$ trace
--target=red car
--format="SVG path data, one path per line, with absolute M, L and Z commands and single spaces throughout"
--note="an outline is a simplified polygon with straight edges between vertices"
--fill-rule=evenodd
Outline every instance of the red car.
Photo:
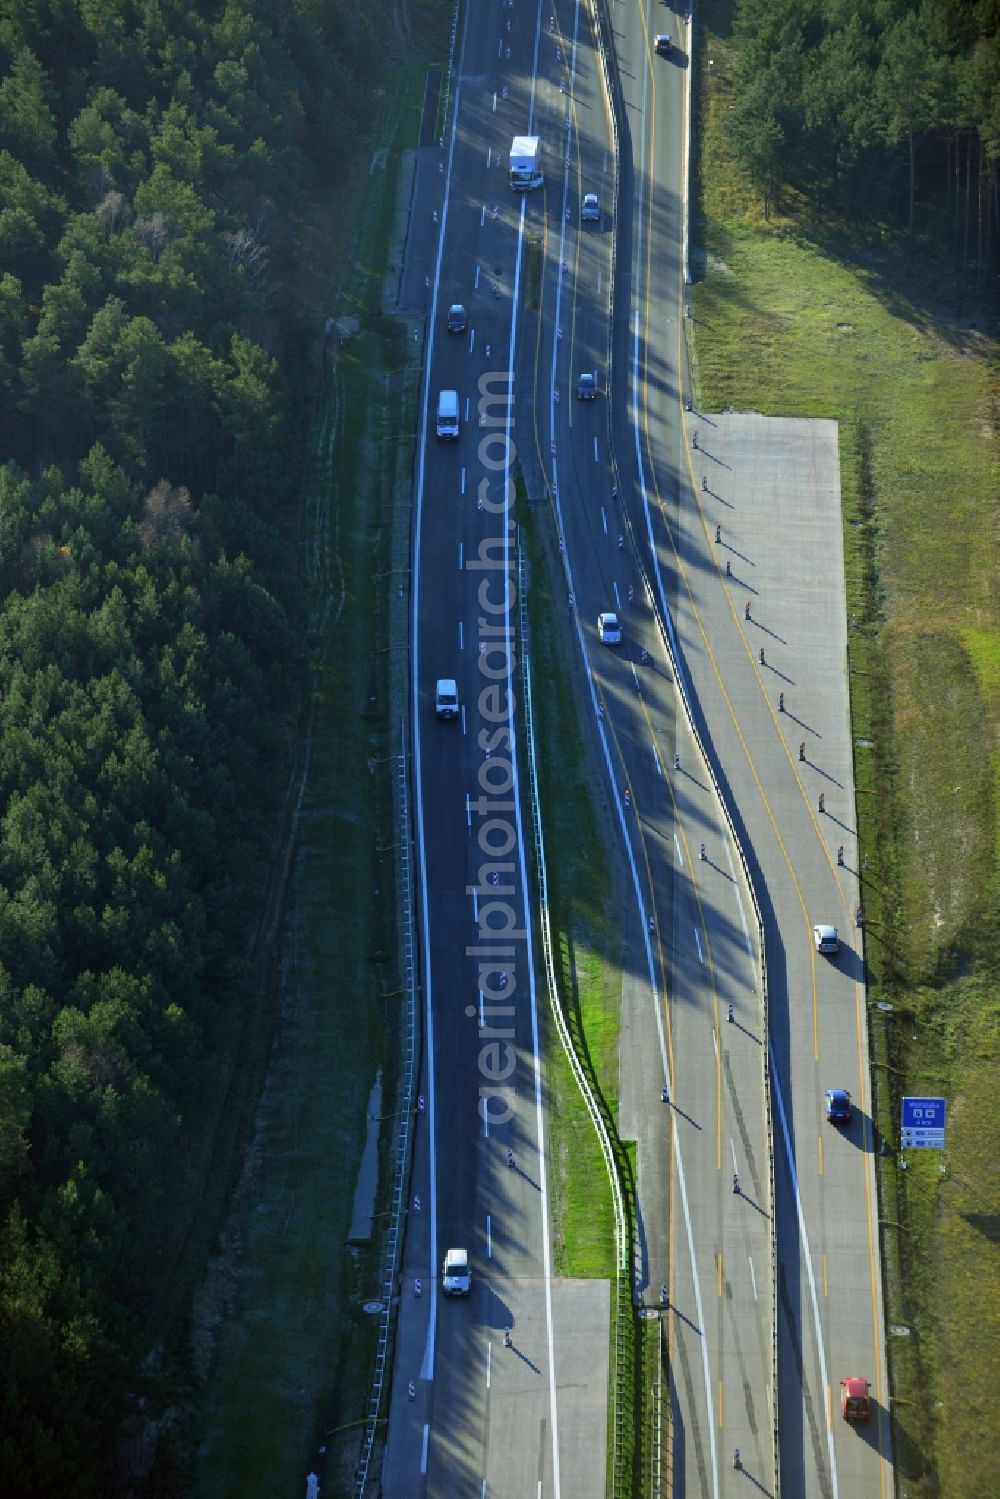
M 860 1377 L 845 1377 L 840 1382 L 842 1416 L 848 1423 L 862 1423 L 868 1421 L 871 1415 L 870 1382 Z

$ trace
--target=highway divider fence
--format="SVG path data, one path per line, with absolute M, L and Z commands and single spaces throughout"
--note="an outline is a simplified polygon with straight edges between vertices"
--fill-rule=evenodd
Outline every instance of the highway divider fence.
M 621 516 L 622 531 L 627 537 L 678 691 L 681 707 L 737 856 L 752 908 L 756 926 L 763 1035 L 769 1036 L 768 992 L 763 920 L 742 844 L 698 728 L 685 682 L 672 621 L 662 615 L 622 498 L 623 492 L 616 454 L 609 399 L 607 405 L 607 443 L 613 491 Z M 617 288 L 617 244 L 621 229 L 618 207 L 622 139 L 627 118 L 623 91 L 612 39 L 611 0 L 590 0 L 611 121 L 616 166 L 610 291 L 609 296 L 613 315 Z M 778 1416 L 778 1310 L 774 1130 L 768 1044 L 762 1052 L 762 1081 L 768 1142 L 768 1179 L 770 1199 L 770 1274 L 772 1309 L 771 1346 L 771 1404 L 774 1471 L 772 1489 L 773 1499 L 780 1499 L 780 1472 Z M 685 286 L 690 280 L 689 253 L 689 204 L 692 91 L 690 77 L 686 81 L 686 135 L 684 147 L 683 274 Z M 614 315 L 609 320 L 606 387 L 609 393 L 618 388 L 614 379 Z M 689 38 L 693 33 L 693 20 L 689 22 Z M 689 47 L 689 62 L 694 49 Z
M 436 138 L 442 147 L 444 143 L 444 134 L 449 117 L 454 69 L 454 61 L 460 17 L 460 0 L 455 0 L 449 34 L 449 52 L 437 117 L 436 126 Z
M 634 1391 L 635 1335 L 632 1280 L 633 1222 L 624 1155 L 615 1124 L 591 1069 L 581 1059 L 562 1007 L 549 912 L 547 879 L 533 723 L 529 638 L 524 552 L 519 540 L 517 551 L 520 655 L 524 730 L 529 778 L 529 801 L 534 842 L 541 944 L 550 1011 L 566 1056 L 599 1141 L 612 1192 L 616 1243 L 616 1271 L 612 1288 L 613 1330 L 611 1356 L 610 1469 L 613 1495 L 619 1499 L 631 1494 L 634 1447 Z
M 400 835 L 397 843 L 403 958 L 404 1031 L 402 1041 L 402 1075 L 399 1093 L 401 1109 L 396 1135 L 394 1167 L 381 1278 L 381 1291 L 376 1353 L 368 1408 L 354 1480 L 354 1499 L 363 1499 L 372 1466 L 378 1428 L 385 1420 L 383 1409 L 392 1373 L 396 1297 L 401 1271 L 412 1160 L 413 1135 L 418 1102 L 416 1093 L 420 1056 L 420 1031 L 417 939 L 410 806 L 410 768 L 405 720 L 400 729 L 401 746 L 397 761 L 395 794 Z
M 654 622 L 669 663 L 683 714 L 738 859 L 753 913 L 756 930 L 762 1025 L 765 1038 L 769 1037 L 767 973 L 763 921 L 743 846 L 698 728 L 683 675 L 672 620 L 663 618 L 624 505 L 620 504 L 622 530 L 628 540 Z M 777 1369 L 777 1319 L 778 1315 L 774 1129 L 771 1092 L 770 1049 L 768 1041 L 761 1049 L 763 1090 L 768 1143 L 768 1160 L 770 1277 L 772 1305 L 771 1352 L 771 1398 L 774 1454 L 773 1499 L 780 1499 L 780 1472 L 778 1434 Z

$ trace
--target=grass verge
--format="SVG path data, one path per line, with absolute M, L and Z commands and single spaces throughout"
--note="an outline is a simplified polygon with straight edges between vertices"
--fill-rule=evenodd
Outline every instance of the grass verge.
M 570 635 L 562 586 L 552 559 L 553 532 L 544 512 L 521 507 L 519 513 L 530 572 L 530 644 L 533 712 L 551 925 L 561 1003 L 571 1035 L 612 1122 L 617 1113 L 621 943 L 616 899 L 605 847 L 611 825 L 598 809 L 589 758 L 565 752 L 580 743 L 583 732 L 571 674 L 564 666 L 576 646 Z M 551 1016 L 545 1011 L 545 1039 L 554 1269 L 561 1276 L 614 1276 L 614 1218 L 606 1168 L 600 1146 Z
M 594 760 L 575 753 L 585 729 L 577 675 L 564 669 L 576 648 L 564 602 L 564 585 L 555 552 L 556 536 L 547 511 L 530 509 L 519 480 L 519 520 L 529 565 L 533 723 L 558 1000 L 569 1037 L 605 1120 L 623 1190 L 627 1243 L 632 1243 L 635 1190 L 635 1144 L 619 1140 L 617 1122 L 621 978 L 621 911 L 607 853 L 616 841 L 607 810 L 588 768 Z M 637 1447 L 636 1395 L 642 1384 L 642 1346 L 632 1298 L 631 1265 L 618 1272 L 613 1201 L 603 1152 L 550 1010 L 544 1011 L 551 1223 L 556 1274 L 611 1280 L 611 1319 L 608 1378 L 611 1403 L 607 1458 L 607 1491 L 633 1493 Z
M 909 1495 L 979 1496 L 992 1491 L 992 1448 L 1000 1423 L 1000 1286 L 996 1274 L 1000 1120 L 992 1104 L 1000 1055 L 1000 860 L 998 854 L 1000 748 L 1000 597 L 997 586 L 997 468 L 993 452 L 999 407 L 996 348 L 974 330 L 984 311 L 942 302 L 936 268 L 910 259 L 890 236 L 866 246 L 844 233 L 814 234 L 792 198 L 785 217 L 764 224 L 727 148 L 724 126 L 731 90 L 728 43 L 733 0 L 707 0 L 696 71 L 700 139 L 695 201 L 703 232 L 704 277 L 693 294 L 698 400 L 708 408 L 829 417 L 839 420 L 852 704 L 870 1000 L 894 1007 L 870 1012 L 877 1141 L 886 1145 L 879 1172 L 887 1321 L 908 1331 L 889 1339 L 898 1479 Z M 950 1108 L 947 1156 L 897 1161 L 899 1096 L 943 1093 Z
M 397 74 L 385 132 L 384 168 L 367 179 L 353 280 L 337 311 L 347 334 L 322 388 L 306 502 L 304 547 L 314 633 L 313 689 L 309 752 L 283 950 L 281 1013 L 253 1141 L 225 1246 L 202 1302 L 198 1334 L 200 1358 L 211 1363 L 196 1481 L 198 1494 L 292 1492 L 312 1466 L 324 1479 L 324 1493 L 348 1493 L 368 1396 L 376 1326 L 361 1307 L 379 1294 L 378 1240 L 347 1243 L 372 1084 L 380 1073 L 384 1100 L 393 1098 L 401 998 L 397 954 L 393 781 L 399 734 L 389 710 L 397 584 L 391 560 L 407 530 L 406 508 L 393 526 L 398 474 L 408 473 L 415 422 L 412 339 L 399 323 L 382 315 L 381 301 L 404 148 L 416 137 L 424 75 L 419 67 Z M 391 1141 L 380 1140 L 379 1209 L 386 1205 Z
M 641 1323 L 637 1342 L 638 1436 L 636 1484 L 635 1492 L 644 1495 L 660 1495 L 668 1492 L 671 1467 L 670 1373 L 665 1322 L 660 1315 L 649 1317 Z

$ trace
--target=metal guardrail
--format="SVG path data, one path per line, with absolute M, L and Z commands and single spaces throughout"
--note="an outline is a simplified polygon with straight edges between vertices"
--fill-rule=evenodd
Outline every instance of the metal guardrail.
M 764 1035 L 769 1037 L 768 993 L 763 921 L 745 853 L 709 756 L 697 727 L 679 662 L 672 625 L 662 618 L 650 580 L 642 561 L 627 513 L 621 506 L 621 523 L 630 543 L 634 558 L 662 645 L 669 661 L 685 718 L 740 864 L 756 922 L 762 1015 Z M 774 1138 L 768 1045 L 762 1048 L 762 1078 L 768 1139 L 768 1177 L 771 1208 L 770 1215 L 770 1238 L 772 1309 L 772 1417 L 775 1469 L 772 1493 L 774 1499 L 780 1497 L 780 1475 L 777 1414 L 777 1256 L 775 1211 Z
M 401 747 L 397 767 L 396 789 L 403 940 L 403 983 L 406 1031 L 404 1049 L 400 1124 L 397 1136 L 395 1166 L 382 1275 L 381 1307 L 374 1369 L 360 1457 L 355 1471 L 353 1499 L 364 1499 L 387 1382 L 390 1377 L 396 1291 L 399 1278 L 409 1192 L 420 1041 L 418 990 L 417 940 L 414 921 L 414 887 L 407 732 L 405 719 L 400 726 Z M 447 121 L 450 107 L 461 0 L 454 0 L 448 57 L 438 119 Z
M 706 771 L 741 866 L 757 926 L 762 1018 L 765 1036 L 769 1036 L 768 995 L 763 921 L 743 847 L 695 722 L 679 660 L 671 621 L 663 620 L 627 514 L 621 502 L 622 489 L 611 423 L 611 405 L 608 401 L 607 440 L 614 492 L 621 514 L 623 533 L 627 535 L 655 622 L 673 672 L 687 724 Z M 778 1309 L 775 1205 L 774 1135 L 768 1046 L 762 1049 L 762 1079 L 768 1140 L 768 1176 L 771 1206 L 770 1259 L 772 1306 L 771 1392 L 774 1463 L 773 1496 L 780 1499 L 780 1464 L 779 1460 L 777 1323 Z M 613 132 L 616 162 L 620 154 L 618 119 L 624 117 L 624 100 L 614 49 L 609 40 L 613 34 L 607 0 L 590 0 Z M 689 280 L 689 198 L 692 91 L 688 86 L 684 179 L 684 279 Z M 617 284 L 618 178 L 616 171 L 614 203 L 615 211 L 610 288 L 612 311 Z M 613 318 L 609 322 L 606 389 L 613 390 Z M 694 34 L 692 16 L 689 34 Z
M 530 656 L 528 644 L 527 596 L 523 551 L 518 546 L 519 631 L 525 731 L 529 776 L 530 804 L 539 895 L 539 918 L 546 984 L 551 1012 L 567 1058 L 600 1143 L 612 1191 L 615 1224 L 617 1268 L 615 1302 L 615 1375 L 612 1394 L 612 1469 L 615 1476 L 615 1494 L 624 1494 L 619 1475 L 624 1458 L 625 1423 L 629 1389 L 633 1376 L 624 1331 L 632 1316 L 631 1277 L 632 1238 L 615 1148 L 605 1115 L 597 1100 L 573 1042 L 561 1007 L 550 923 L 543 829 L 541 820 L 533 723 Z
M 438 120 L 447 123 L 450 108 L 451 88 L 454 69 L 454 59 L 459 23 L 460 0 L 455 0 L 450 28 L 449 51 L 442 97 L 439 107 Z M 444 144 L 442 135 L 440 144 Z
M 405 1229 L 415 1112 L 415 1092 L 419 1055 L 419 1035 L 417 941 L 413 916 L 414 902 L 409 785 L 409 764 L 405 723 L 401 725 L 401 748 L 397 763 L 396 784 L 397 813 L 400 836 L 398 841 L 404 957 L 405 1031 L 400 1121 L 397 1135 L 395 1165 L 382 1275 L 377 1347 L 364 1434 L 354 1480 L 354 1499 L 364 1499 L 387 1381 L 390 1376 L 395 1304 Z

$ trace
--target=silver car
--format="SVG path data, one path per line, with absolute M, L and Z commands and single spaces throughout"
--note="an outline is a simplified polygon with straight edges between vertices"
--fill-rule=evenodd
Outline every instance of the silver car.
M 442 1277 L 442 1288 L 445 1296 L 470 1296 L 472 1280 L 468 1251 L 463 1248 L 451 1248 L 446 1251 L 443 1264 Z
M 839 939 L 836 927 L 828 925 L 815 925 L 813 931 L 816 950 L 821 953 L 827 955 L 836 954 L 839 949 Z

